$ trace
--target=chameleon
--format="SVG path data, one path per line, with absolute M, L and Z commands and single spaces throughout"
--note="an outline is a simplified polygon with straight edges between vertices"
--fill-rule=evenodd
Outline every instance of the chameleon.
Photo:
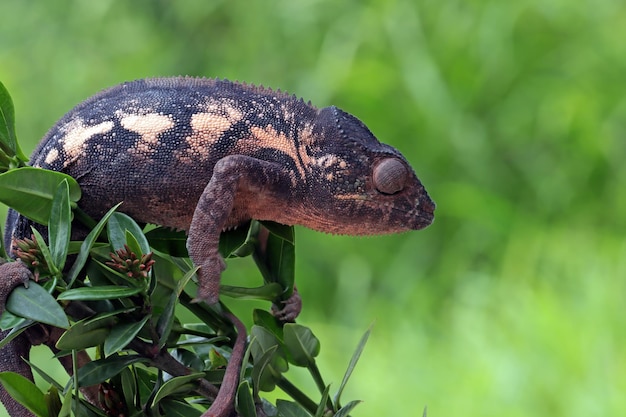
M 197 299 L 212 304 L 218 303 L 220 276 L 226 266 L 218 251 L 219 233 L 254 219 L 301 226 L 326 233 L 354 235 L 378 235 L 423 229 L 433 222 L 435 205 L 405 157 L 396 149 L 379 141 L 359 119 L 334 106 L 318 108 L 294 95 L 260 86 L 210 78 L 175 77 L 136 80 L 105 89 L 73 108 L 48 131 L 31 156 L 30 165 L 65 173 L 76 179 L 81 188 L 80 209 L 96 219 L 117 203 L 123 202 L 119 210 L 139 221 L 187 231 L 187 247 L 190 258 L 199 269 Z M 4 243 L 9 249 L 13 240 L 30 235 L 31 221 L 10 210 L 7 220 Z M 0 309 L 11 289 L 27 280 L 29 276 L 10 262 L 0 267 L 5 287 L 0 294 Z M 0 368 L 9 368 L 22 360 L 17 356 L 7 358 L 12 349 L 24 357 L 28 349 L 14 341 L 1 352 Z M 16 405 L 0 390 L 0 396 L 8 408 Z M 208 415 L 229 415 L 231 408 L 222 404 L 224 411 Z M 298 312 L 286 312 L 290 318 Z

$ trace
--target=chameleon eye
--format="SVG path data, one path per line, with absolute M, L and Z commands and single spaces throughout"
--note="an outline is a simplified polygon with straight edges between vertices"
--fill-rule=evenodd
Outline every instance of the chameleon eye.
M 373 179 L 374 185 L 378 191 L 384 194 L 394 194 L 402 190 L 405 186 L 409 177 L 407 169 L 401 161 L 395 158 L 386 158 L 379 162 L 375 167 L 373 173 Z

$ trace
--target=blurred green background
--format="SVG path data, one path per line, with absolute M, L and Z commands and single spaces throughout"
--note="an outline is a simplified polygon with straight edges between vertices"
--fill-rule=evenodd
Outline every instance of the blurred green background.
M 75 104 L 105 87 L 139 77 L 187 74 L 243 80 L 287 90 L 322 107 L 334 104 L 361 118 L 382 141 L 398 147 L 413 165 L 438 206 L 435 223 L 424 231 L 395 236 L 359 239 L 324 235 L 299 228 L 297 232 L 297 281 L 305 304 L 300 321 L 314 330 L 323 342 L 319 367 L 336 389 L 358 339 L 373 321 L 375 328 L 344 399 L 365 399 L 353 416 L 420 415 L 425 405 L 429 416 L 626 416 L 626 318 L 626 168 L 626 5 L 620 0 L 571 1 L 425 0 L 332 1 L 328 0 L 233 1 L 63 0 L 30 2 L 5 0 L 0 4 L 0 78 L 14 97 L 20 141 L 28 154 L 50 126 Z M 230 284 L 245 275 L 259 280 L 248 260 L 231 262 L 224 279 Z M 226 300 L 249 322 L 251 302 Z M 47 361 L 49 353 L 38 351 L 40 360 Z

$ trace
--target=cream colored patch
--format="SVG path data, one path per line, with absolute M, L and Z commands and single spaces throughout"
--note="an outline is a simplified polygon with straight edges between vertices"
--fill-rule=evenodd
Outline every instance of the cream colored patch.
M 85 126 L 82 119 L 75 119 L 64 127 L 65 134 L 62 140 L 63 142 L 63 149 L 68 158 L 64 165 L 66 165 L 72 160 L 78 157 L 83 151 L 87 140 L 93 136 L 99 134 L 104 134 L 112 130 L 115 124 L 111 121 L 104 122 L 91 126 Z
M 296 149 L 294 142 L 283 133 L 278 133 L 272 125 L 268 125 L 264 127 L 251 127 L 252 138 L 256 141 L 256 146 L 260 148 L 266 148 L 275 149 L 291 157 L 294 161 L 301 178 L 305 178 L 305 170 L 298 156 L 298 149 Z
M 171 117 L 172 116 L 155 113 L 150 113 L 143 115 L 127 115 L 121 118 L 120 123 L 126 129 L 141 135 L 143 140 L 150 143 L 158 143 L 158 135 L 170 129 L 175 125 Z
M 120 123 L 125 129 L 138 134 L 141 136 L 141 141 L 136 142 L 135 148 L 129 150 L 133 153 L 144 155 L 150 154 L 155 151 L 154 146 L 159 143 L 159 135 L 173 128 L 175 124 L 171 116 L 157 113 L 149 113 L 147 114 L 131 114 L 123 115 L 120 119 Z
M 209 133 L 213 134 L 219 132 L 220 134 L 230 128 L 234 122 L 233 120 L 221 115 L 209 113 L 197 113 L 192 115 L 191 122 L 191 126 L 194 133 Z
M 52 149 L 47 155 L 45 159 L 45 163 L 47 164 L 51 164 L 57 160 L 59 156 L 59 153 L 57 149 Z
M 185 139 L 188 145 L 187 149 L 177 153 L 178 160 L 185 163 L 192 163 L 200 159 L 208 159 L 211 147 L 223 134 L 226 131 L 243 118 L 243 114 L 237 109 L 227 105 L 214 103 L 210 103 L 206 107 L 205 111 L 193 114 L 190 122 L 192 130 L 192 134 Z

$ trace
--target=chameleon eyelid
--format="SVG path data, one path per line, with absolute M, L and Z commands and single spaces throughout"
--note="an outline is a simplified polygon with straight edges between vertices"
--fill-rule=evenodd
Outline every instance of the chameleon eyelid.
M 389 195 L 395 194 L 401 191 L 405 188 L 409 176 L 408 170 L 402 162 L 396 158 L 385 158 L 376 165 L 373 170 L 373 180 L 375 188 L 381 193 Z

